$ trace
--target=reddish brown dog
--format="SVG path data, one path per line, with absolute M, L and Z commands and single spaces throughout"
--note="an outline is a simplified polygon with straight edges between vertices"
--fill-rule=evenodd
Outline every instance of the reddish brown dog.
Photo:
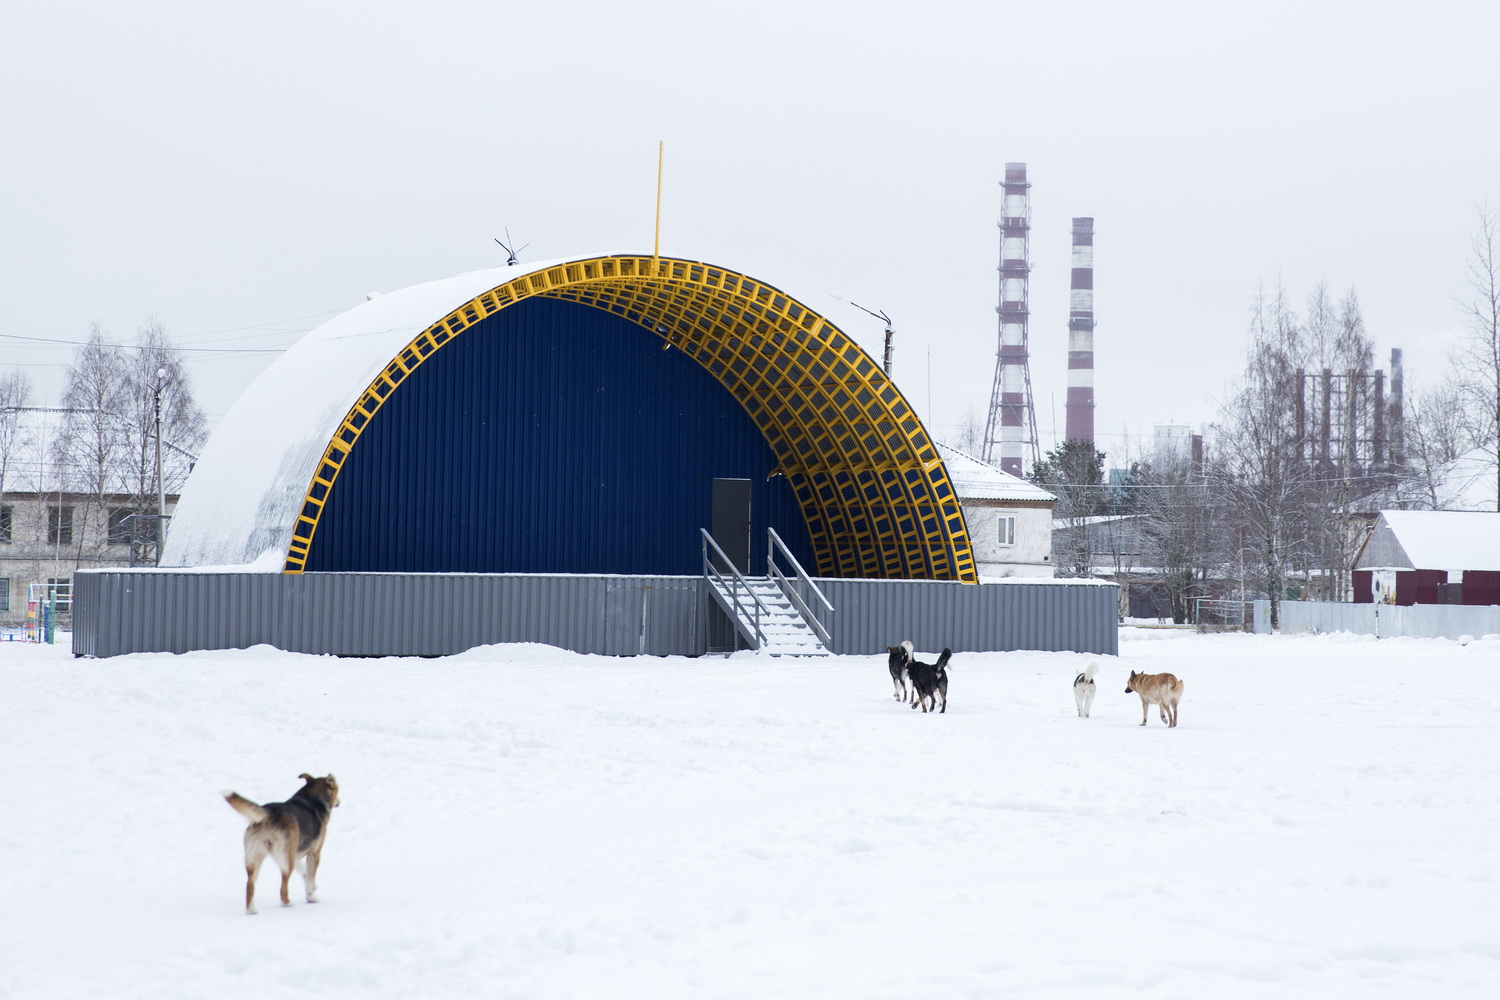
M 1163 721 L 1173 728 L 1177 725 L 1177 706 L 1181 699 L 1184 687 L 1183 682 L 1170 673 L 1154 674 L 1140 674 L 1131 671 L 1125 693 L 1137 693 L 1141 698 L 1143 709 L 1142 727 L 1146 725 L 1150 704 L 1157 704 Z

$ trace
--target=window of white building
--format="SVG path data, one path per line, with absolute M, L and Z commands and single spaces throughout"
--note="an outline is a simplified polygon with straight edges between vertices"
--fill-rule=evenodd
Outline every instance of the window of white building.
M 999 545 L 1004 546 L 1014 546 L 1016 542 L 1016 517 L 1012 515 L 1003 515 L 998 518 Z

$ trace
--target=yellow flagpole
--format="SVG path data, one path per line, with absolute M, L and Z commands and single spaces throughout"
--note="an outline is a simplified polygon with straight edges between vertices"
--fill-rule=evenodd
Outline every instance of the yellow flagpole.
M 659 140 L 658 175 L 655 222 L 655 239 L 653 257 L 653 274 L 657 269 L 660 251 L 660 219 L 662 184 L 662 169 L 664 154 L 664 140 Z

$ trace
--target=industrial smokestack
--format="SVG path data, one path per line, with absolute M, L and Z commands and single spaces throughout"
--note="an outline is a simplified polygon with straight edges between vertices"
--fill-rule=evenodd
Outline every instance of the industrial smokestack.
M 1393 347 L 1390 358 L 1391 380 L 1390 419 L 1388 427 L 1390 460 L 1391 465 L 1399 468 L 1404 466 L 1404 402 L 1403 395 L 1404 385 L 1402 349 Z
M 1093 258 L 1094 221 L 1092 217 L 1075 217 L 1072 221 L 1072 260 L 1069 323 L 1069 342 L 1066 414 L 1066 439 L 1094 442 L 1094 333 Z
M 1034 465 L 1039 455 L 1029 369 L 1028 327 L 1029 313 L 1028 285 L 1030 268 L 1029 251 L 1030 207 L 1026 163 L 1012 163 L 1005 166 L 1001 228 L 999 331 L 999 343 L 994 383 L 986 426 L 983 458 L 992 463 L 998 458 L 1001 470 L 1021 477 L 1028 443 Z

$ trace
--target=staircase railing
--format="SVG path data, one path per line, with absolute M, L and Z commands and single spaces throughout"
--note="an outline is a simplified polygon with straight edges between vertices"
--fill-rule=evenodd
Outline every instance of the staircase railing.
M 767 563 L 769 577 L 776 581 L 783 593 L 793 604 L 824 645 L 831 649 L 832 642 L 830 631 L 834 611 L 834 607 L 792 554 L 773 528 L 768 527 Z M 814 611 L 813 603 L 804 598 L 802 591 L 792 585 L 777 563 L 778 551 L 792 569 L 798 585 L 816 599 L 816 604 L 821 606 L 822 615 Z
M 704 576 L 713 584 L 710 588 L 716 601 L 731 618 L 752 649 L 759 649 L 767 640 L 761 626 L 762 613 L 769 617 L 769 610 L 706 529 L 700 529 Z M 720 569 L 720 565 L 728 568 L 728 575 Z M 711 555 L 717 555 L 718 563 L 713 559 Z

